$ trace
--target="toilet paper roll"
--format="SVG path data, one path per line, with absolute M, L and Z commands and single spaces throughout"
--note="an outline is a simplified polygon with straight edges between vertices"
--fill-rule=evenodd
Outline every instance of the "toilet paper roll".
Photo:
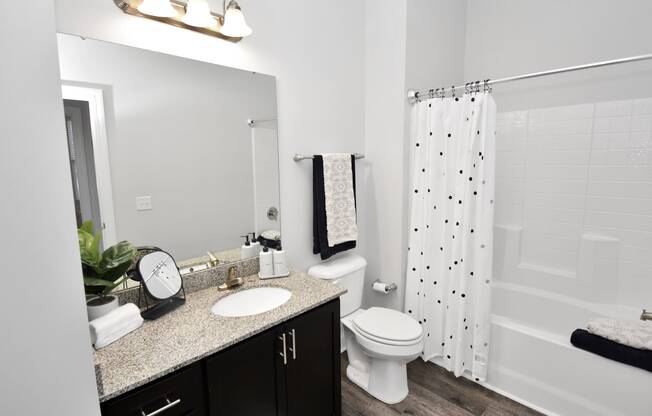
M 381 292 L 385 294 L 389 292 L 388 285 L 384 283 L 380 282 L 374 282 L 373 286 L 373 290 L 378 291 L 376 292 Z

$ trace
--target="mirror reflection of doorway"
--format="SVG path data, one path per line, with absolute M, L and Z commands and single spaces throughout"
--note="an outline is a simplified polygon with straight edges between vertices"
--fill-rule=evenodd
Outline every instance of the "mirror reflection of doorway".
M 96 227 L 101 226 L 101 222 L 93 149 L 88 102 L 64 99 L 64 108 L 73 192 L 77 225 L 79 227 L 83 222 L 91 220 Z
M 75 215 L 78 226 L 85 221 L 93 221 L 95 231 L 102 233 L 101 246 L 108 247 L 117 243 L 116 237 L 111 178 L 104 107 L 104 94 L 101 88 L 62 84 L 62 90 L 66 130 L 71 172 L 71 185 L 73 190 Z

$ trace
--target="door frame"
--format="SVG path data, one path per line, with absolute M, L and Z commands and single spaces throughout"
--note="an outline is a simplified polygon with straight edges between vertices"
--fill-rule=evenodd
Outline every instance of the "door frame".
M 93 150 L 100 216 L 103 224 L 99 225 L 102 233 L 103 247 L 109 247 L 117 243 L 110 166 L 108 143 L 108 136 L 106 126 L 106 119 L 104 107 L 104 94 L 102 89 L 68 84 L 64 82 L 62 86 L 62 95 L 64 99 L 88 102 Z

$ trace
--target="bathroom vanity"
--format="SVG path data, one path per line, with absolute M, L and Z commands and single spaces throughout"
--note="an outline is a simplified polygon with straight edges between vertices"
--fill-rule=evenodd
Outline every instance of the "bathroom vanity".
M 255 276 L 246 277 L 242 288 L 227 292 L 211 288 L 188 294 L 186 305 L 156 321 L 148 322 L 141 328 L 95 354 L 98 387 L 103 416 L 185 415 L 237 416 L 287 415 L 341 415 L 340 388 L 340 359 L 339 298 L 345 291 L 332 283 L 309 277 L 303 273 L 292 273 L 290 277 L 273 281 L 261 281 Z M 220 299 L 240 290 L 267 286 L 284 288 L 292 292 L 291 298 L 278 308 L 260 314 L 240 317 L 228 317 L 213 315 L 210 308 Z
M 253 274 L 258 271 L 258 250 L 240 240 L 250 234 L 266 237 L 257 241 L 273 248 L 281 245 L 281 220 L 276 113 L 276 82 L 275 77 L 60 33 L 57 38 L 77 224 L 92 220 L 100 234 L 103 249 L 125 239 L 143 251 L 162 249 L 174 259 L 184 279 L 182 288 L 186 296 L 184 305 L 94 353 L 99 398 L 103 416 L 195 416 L 340 415 L 340 297 L 346 290 L 330 283 L 296 272 L 283 279 L 261 280 Z M 124 303 L 142 304 L 136 282 L 128 279 L 116 296 Z M 241 287 L 226 291 L 217 290 L 233 268 L 245 281 Z M 259 308 L 278 293 L 285 298 L 272 309 Z M 248 294 L 243 291 L 260 287 L 276 287 Z M 133 76 L 124 77 L 125 62 Z

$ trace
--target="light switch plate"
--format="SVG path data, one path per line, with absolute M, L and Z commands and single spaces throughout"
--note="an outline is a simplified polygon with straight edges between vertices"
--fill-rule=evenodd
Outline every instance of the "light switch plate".
M 151 196 L 138 196 L 140 197 L 136 197 L 136 210 L 139 211 L 151 210 L 152 208 L 152 203 Z

